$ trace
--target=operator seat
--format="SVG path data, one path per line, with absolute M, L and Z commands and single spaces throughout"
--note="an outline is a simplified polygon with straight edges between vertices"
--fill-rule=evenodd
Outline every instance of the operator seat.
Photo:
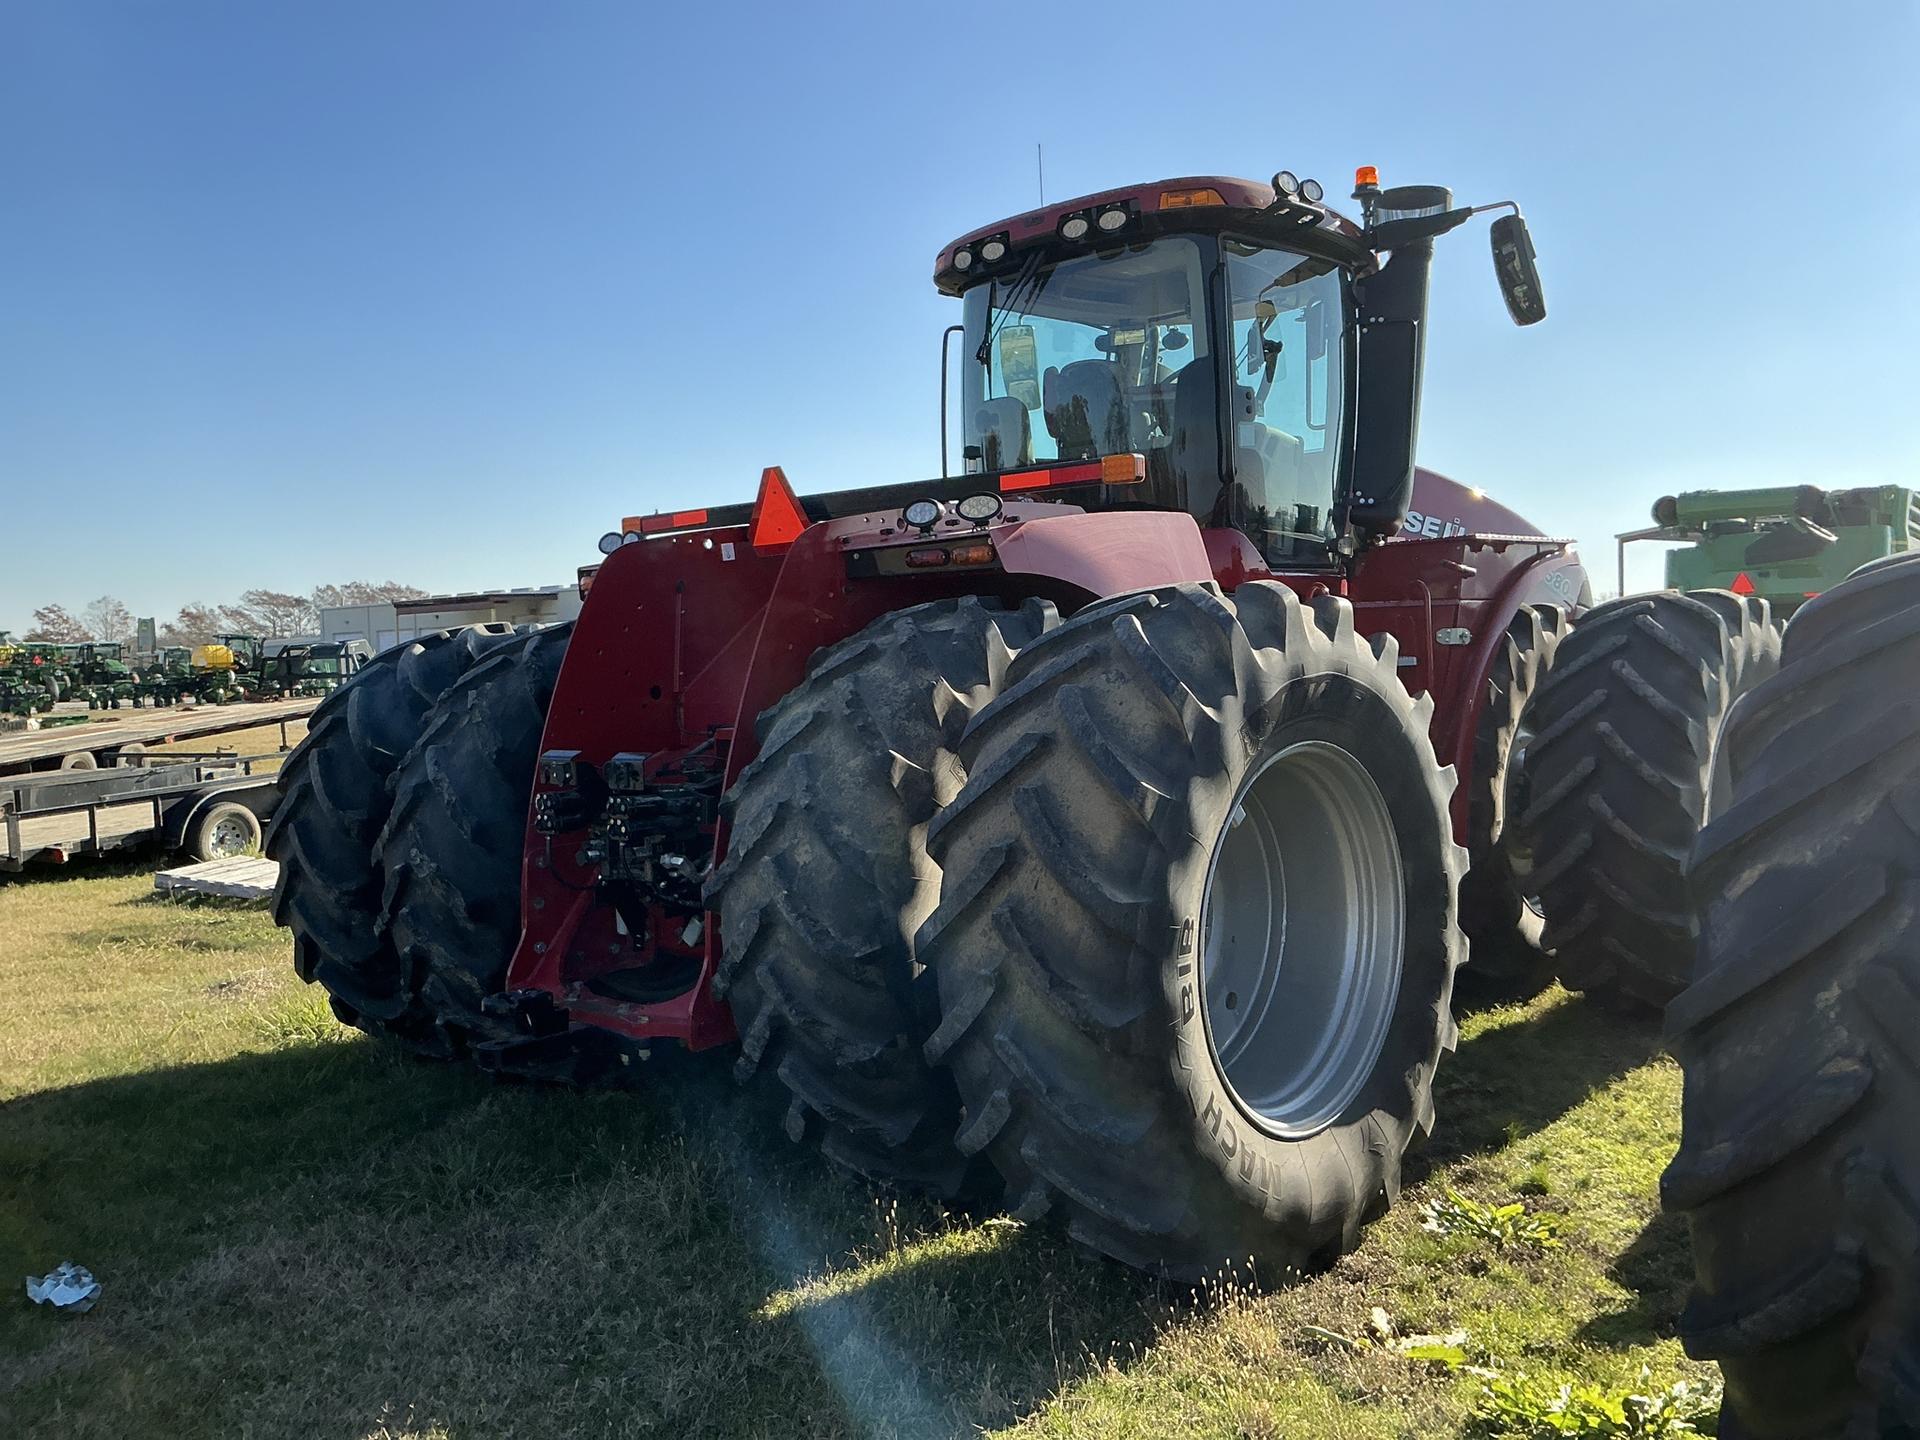
M 1221 470 L 1217 405 L 1218 388 L 1211 359 L 1196 356 L 1173 376 L 1172 431 L 1168 448 L 1174 480 L 1188 510 L 1211 526 L 1232 523 L 1221 511 L 1230 499 Z
M 983 468 L 989 472 L 1030 465 L 1033 459 L 1030 419 L 1026 406 L 1017 398 L 1005 396 L 983 400 L 975 410 L 975 430 L 980 439 Z
M 1116 365 L 1106 360 L 1075 361 L 1063 367 L 1047 367 L 1042 381 L 1046 427 L 1055 441 L 1060 460 L 1092 460 L 1105 455 L 1124 454 L 1131 450 L 1131 427 Z

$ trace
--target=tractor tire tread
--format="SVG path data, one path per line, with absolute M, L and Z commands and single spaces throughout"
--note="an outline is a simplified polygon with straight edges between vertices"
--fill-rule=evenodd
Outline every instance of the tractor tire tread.
M 1737 764 L 1732 804 L 1711 821 L 1694 849 L 1692 882 L 1701 940 L 1701 971 L 1668 1010 L 1668 1040 L 1684 1071 L 1683 1141 L 1662 1183 L 1665 1206 L 1689 1219 L 1696 1280 L 1679 1325 L 1690 1354 L 1720 1361 L 1730 1417 L 1755 1439 L 1920 1435 L 1920 1153 L 1912 1123 L 1920 1101 L 1920 971 L 1910 939 L 1920 916 L 1920 714 L 1900 680 L 1920 668 L 1920 624 L 1920 569 L 1908 564 L 1875 566 L 1803 606 L 1787 629 L 1783 668 L 1728 721 Z M 1831 729 L 1809 750 L 1805 721 L 1828 713 L 1849 721 L 1843 748 Z M 1871 633 L 1879 642 L 1835 669 L 1831 653 Z
M 951 1143 L 958 1108 L 950 1080 L 930 1068 L 920 1053 L 935 1009 L 930 980 L 918 973 L 912 936 L 937 891 L 938 875 L 925 853 L 925 827 L 960 784 L 954 749 L 973 712 L 992 695 L 1014 654 L 1058 621 L 1052 605 L 1034 600 L 1014 609 L 973 596 L 894 611 L 815 656 L 802 683 L 757 719 L 761 748 L 730 789 L 724 807 L 732 826 L 728 853 L 707 884 L 708 903 L 720 911 L 723 954 L 714 979 L 714 993 L 730 1002 L 744 1042 L 737 1072 L 743 1083 L 771 1077 L 788 1092 L 787 1133 L 869 1180 L 971 1201 L 990 1188 L 991 1170 L 968 1162 Z

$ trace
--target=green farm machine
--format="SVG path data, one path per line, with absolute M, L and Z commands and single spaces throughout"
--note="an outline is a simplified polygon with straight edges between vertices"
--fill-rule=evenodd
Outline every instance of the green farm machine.
M 33 640 L 14 641 L 8 632 L 0 632 L 0 713 L 17 716 L 48 712 L 61 700 L 67 698 L 77 683 L 76 646 Z
M 66 698 L 85 701 L 89 709 L 119 709 L 124 704 L 138 706 L 141 702 L 141 676 L 127 663 L 122 643 L 115 641 L 99 642 L 91 641 L 61 648 L 68 651 L 68 667 L 73 679 Z
M 34 642 L 14 641 L 10 632 L 0 631 L 0 716 L 23 717 L 50 711 L 59 698 L 59 689 L 54 670 L 49 667 L 46 652 L 50 647 Z
M 261 660 L 260 688 L 263 695 L 280 697 L 321 696 L 331 692 L 357 672 L 372 656 L 372 649 L 365 640 L 352 640 L 289 644 Z
M 262 689 L 263 643 L 259 637 L 233 634 L 215 635 L 213 642 L 195 647 L 190 656 L 191 677 L 186 692 L 208 702 L 222 704 L 255 697 Z
M 1787 615 L 1867 562 L 1914 548 L 1920 541 L 1920 500 L 1913 489 L 1885 486 L 1830 490 L 1806 485 L 1735 491 L 1700 490 L 1660 498 L 1653 507 L 1654 527 L 1618 535 L 1620 592 L 1625 594 L 1625 546 L 1644 540 L 1688 545 L 1666 556 L 1665 587 L 1676 590 L 1723 589 L 1768 601 L 1776 618 Z

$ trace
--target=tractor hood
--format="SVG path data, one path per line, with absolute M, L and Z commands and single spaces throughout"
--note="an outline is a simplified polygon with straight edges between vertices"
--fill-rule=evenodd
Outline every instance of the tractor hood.
M 1424 468 L 1415 471 L 1411 508 L 1397 539 L 1437 538 L 1468 533 L 1487 535 L 1538 536 L 1545 533 L 1510 509 L 1481 491 Z

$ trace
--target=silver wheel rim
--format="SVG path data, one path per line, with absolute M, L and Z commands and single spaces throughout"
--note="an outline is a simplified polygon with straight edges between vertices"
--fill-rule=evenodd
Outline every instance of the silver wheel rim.
M 1398 1001 L 1403 963 L 1406 888 L 1393 823 L 1380 789 L 1359 761 L 1335 744 L 1309 740 L 1281 750 L 1243 782 L 1210 860 L 1202 911 L 1202 1001 L 1215 1063 L 1238 1103 L 1263 1129 L 1282 1137 L 1303 1138 L 1334 1124 L 1359 1094 L 1379 1060 Z
M 208 847 L 211 853 L 217 857 L 225 858 L 240 854 L 252 843 L 251 828 L 235 816 L 223 817 L 213 826 Z
M 1515 728 L 1501 779 L 1499 843 L 1503 850 L 1523 904 L 1536 915 L 1544 917 L 1544 910 L 1533 882 L 1533 854 L 1521 820 L 1531 796 L 1530 782 L 1526 771 L 1527 751 L 1534 737 L 1530 706 L 1523 710 Z

